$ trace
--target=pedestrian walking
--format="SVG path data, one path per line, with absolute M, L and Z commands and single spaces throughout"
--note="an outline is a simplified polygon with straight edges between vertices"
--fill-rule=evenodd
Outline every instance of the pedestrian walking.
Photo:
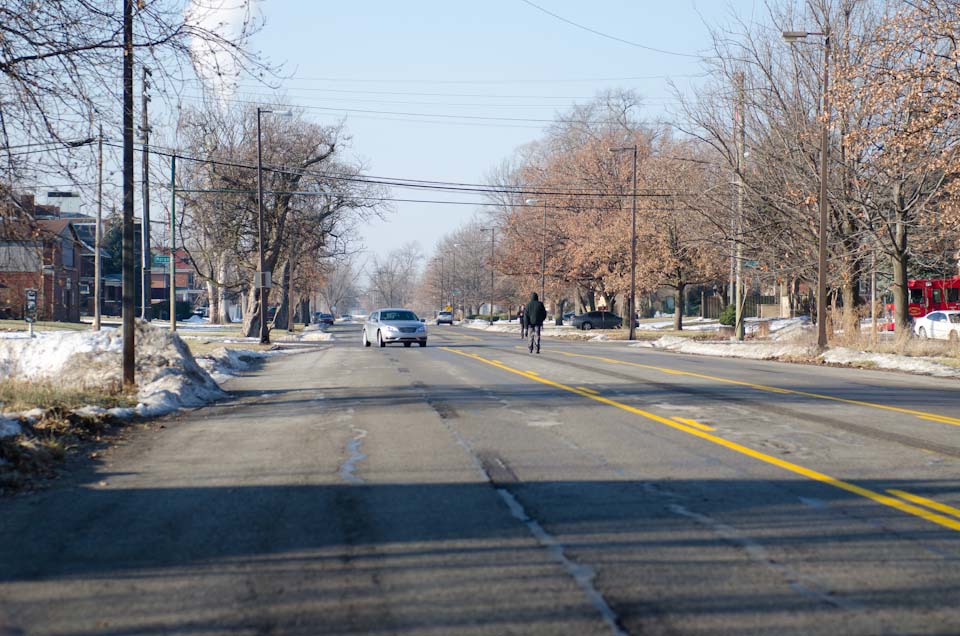
M 517 316 L 520 327 L 521 338 L 524 339 L 527 337 L 528 326 L 525 317 L 525 308 L 523 305 L 519 305 Z
M 541 330 L 547 314 L 544 304 L 540 301 L 538 295 L 534 292 L 524 311 L 524 321 L 526 322 L 529 333 L 529 344 L 528 349 L 530 353 L 540 353 Z

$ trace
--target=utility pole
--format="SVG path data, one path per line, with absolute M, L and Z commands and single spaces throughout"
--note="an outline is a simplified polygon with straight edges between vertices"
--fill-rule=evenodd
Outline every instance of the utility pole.
M 629 307 L 627 313 L 627 318 L 629 325 L 628 340 L 634 340 L 636 333 L 636 321 L 634 317 L 636 304 L 635 300 L 636 296 L 636 249 L 637 245 L 636 226 L 637 184 L 637 173 L 638 147 L 635 143 L 632 147 L 615 148 L 611 148 L 610 151 L 615 153 L 627 151 L 631 151 L 633 159 L 633 185 L 631 225 L 631 265 Z
M 736 240 L 735 257 L 735 336 L 737 340 L 744 341 L 745 333 L 745 327 L 743 314 L 745 297 L 743 267 L 744 182 L 743 175 L 745 160 L 744 154 L 745 148 L 744 77 L 743 73 L 737 73 L 735 79 L 737 86 L 736 133 L 737 199 Z
M 102 238 L 103 168 L 103 135 L 102 124 L 100 124 L 98 138 L 98 159 L 97 208 L 95 231 L 94 276 L 94 311 L 93 330 L 98 332 L 101 328 L 102 280 L 102 264 L 101 260 Z
M 122 177 L 123 185 L 122 268 L 122 361 L 123 385 L 128 390 L 135 388 L 135 337 L 134 333 L 135 293 L 134 228 L 134 166 L 133 73 L 133 0 L 123 0 L 123 63 L 122 67 L 123 87 L 123 156 Z
M 141 292 L 142 305 L 141 318 L 149 322 L 152 318 L 152 289 L 150 221 L 149 170 L 149 135 L 151 131 L 148 120 L 148 103 L 150 99 L 148 92 L 150 85 L 148 78 L 152 73 L 145 65 L 142 69 L 142 120 L 141 127 L 142 143 L 142 230 L 141 234 L 142 246 L 142 286 Z
M 875 347 L 878 342 L 877 298 L 876 280 L 877 272 L 876 246 L 874 246 L 872 252 L 871 290 L 871 317 L 872 339 L 872 343 Z
M 170 323 L 170 332 L 176 332 L 176 280 L 175 276 L 176 270 L 176 216 L 175 212 L 176 206 L 176 189 L 175 185 L 176 163 L 176 156 L 171 156 L 171 203 L 170 226 L 170 247 L 169 270 L 170 292 L 169 301 Z
M 830 109 L 829 98 L 830 30 L 828 26 L 824 31 L 823 50 L 822 120 L 821 133 L 821 149 L 819 213 L 817 308 L 818 348 L 822 350 L 826 348 L 828 343 L 826 324 L 826 288 L 827 260 L 826 237 L 828 229 L 828 216 L 827 165 L 829 154 L 828 134 L 829 130 Z

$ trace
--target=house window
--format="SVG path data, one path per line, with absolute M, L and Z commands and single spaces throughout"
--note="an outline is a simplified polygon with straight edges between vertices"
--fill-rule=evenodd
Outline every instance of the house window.
M 75 260 L 75 248 L 72 241 L 62 241 L 62 255 L 63 265 L 66 267 L 73 267 Z

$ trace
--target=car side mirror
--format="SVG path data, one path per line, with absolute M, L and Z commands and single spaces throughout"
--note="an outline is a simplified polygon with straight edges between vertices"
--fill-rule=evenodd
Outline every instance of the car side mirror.
M 426 319 L 425 318 L 421 318 L 420 321 L 422 323 L 426 323 Z

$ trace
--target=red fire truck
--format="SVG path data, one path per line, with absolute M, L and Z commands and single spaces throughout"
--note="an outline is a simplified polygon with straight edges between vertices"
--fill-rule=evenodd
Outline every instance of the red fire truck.
M 935 310 L 960 309 L 960 275 L 949 278 L 941 279 L 914 279 L 908 280 L 908 311 L 910 316 L 914 318 L 921 317 Z M 886 304 L 887 315 L 891 317 L 884 322 L 883 328 L 892 331 L 894 327 L 892 317 L 894 307 L 892 303 Z

